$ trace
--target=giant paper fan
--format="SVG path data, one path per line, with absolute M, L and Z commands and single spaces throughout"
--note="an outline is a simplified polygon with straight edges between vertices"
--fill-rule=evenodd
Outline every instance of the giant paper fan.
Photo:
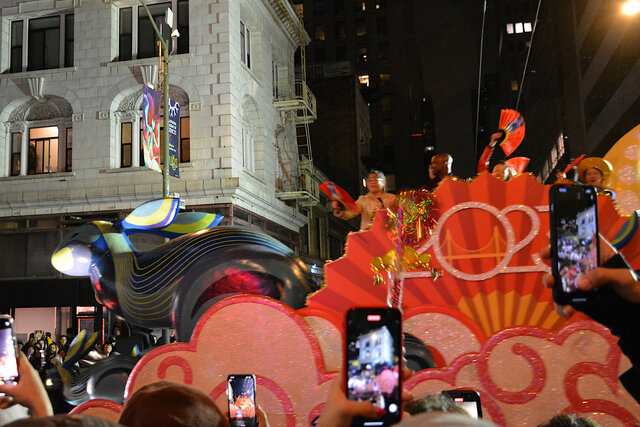
M 488 336 L 505 328 L 518 325 L 534 326 L 557 331 L 568 320 L 556 314 L 552 301 L 551 291 L 542 285 L 542 276 L 549 268 L 537 259 L 537 254 L 549 244 L 548 187 L 541 184 L 531 174 L 523 174 L 508 182 L 496 180 L 484 173 L 469 184 L 448 179 L 444 180 L 435 192 L 440 219 L 429 241 L 417 251 L 432 254 L 431 266 L 443 269 L 443 276 L 433 281 L 425 270 L 405 273 L 403 308 L 408 310 L 427 305 L 455 308 L 468 317 Z M 382 256 L 395 247 L 387 236 L 383 215 L 377 215 L 371 230 L 349 234 L 346 255 L 325 265 L 325 287 L 308 298 L 308 307 L 326 311 L 337 317 L 342 316 L 351 306 L 386 305 L 386 286 L 374 286 L 370 260 L 375 256 Z M 601 230 L 610 241 L 627 220 L 616 212 L 609 197 L 599 197 L 599 213 Z M 632 264 L 640 258 L 640 239 L 635 234 L 622 251 Z M 584 317 L 578 313 L 570 321 Z
M 505 154 L 506 158 L 513 153 L 523 140 L 525 133 L 525 122 L 523 117 L 515 110 L 506 109 L 501 111 L 499 123 L 499 129 L 505 132 L 505 137 L 503 141 L 500 145 Z

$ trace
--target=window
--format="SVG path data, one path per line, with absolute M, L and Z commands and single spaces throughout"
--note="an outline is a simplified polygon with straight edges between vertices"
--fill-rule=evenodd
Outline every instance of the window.
M 120 7 L 118 24 L 119 40 L 118 60 L 122 61 L 154 57 L 158 55 L 157 41 L 159 40 L 143 6 Z M 173 27 L 178 30 L 179 34 L 175 53 L 189 53 L 189 17 L 188 0 L 171 0 L 163 2 L 148 4 L 149 11 L 156 25 L 161 32 L 164 39 L 168 41 L 169 49 L 171 49 L 171 27 L 165 23 L 166 10 L 170 7 L 174 15 Z
M 382 133 L 384 138 L 388 138 L 392 137 L 392 124 L 390 123 L 383 123 L 382 128 Z
M 370 82 L 369 77 L 369 75 L 359 75 L 358 78 L 360 84 L 368 87 Z
M 325 40 L 325 36 L 324 25 L 322 24 L 316 24 L 315 27 L 315 39 L 318 40 Z
M 324 4 L 322 0 L 316 0 L 314 3 L 314 15 L 322 15 L 324 12 Z
M 367 34 L 367 32 L 365 22 L 361 20 L 358 20 L 356 24 L 356 35 L 359 37 L 368 35 Z
M 390 82 L 391 79 L 390 74 L 386 73 L 383 73 L 379 75 L 380 81 L 381 86 L 384 87 L 388 86 Z
M 519 22 L 515 24 L 515 33 L 520 34 L 518 33 L 523 33 L 523 23 Z
M 139 110 L 129 111 L 123 108 L 113 114 L 118 120 L 119 139 L 119 167 L 124 168 L 139 166 L 144 168 L 144 154 L 142 144 L 142 133 L 143 126 L 141 104 L 141 98 L 138 105 Z M 172 86 L 170 89 L 170 98 L 176 101 L 181 105 L 180 114 L 178 146 L 176 148 L 179 163 L 186 163 L 190 162 L 190 122 L 188 104 L 189 106 L 188 96 L 183 91 Z M 164 141 L 163 116 L 160 116 L 160 141 Z M 141 91 L 129 96 L 137 99 L 140 95 Z M 125 100 L 122 105 L 129 105 L 130 100 Z
M 359 49 L 359 53 L 358 60 L 361 62 L 367 62 L 367 49 L 363 47 Z
M 11 43 L 10 72 L 30 71 L 73 66 L 74 23 L 73 14 L 64 14 L 19 20 L 11 22 Z
M 244 22 L 240 21 L 240 34 L 241 56 L 241 61 L 249 68 L 251 68 L 251 56 L 250 58 L 251 52 L 250 33 L 249 29 L 245 26 Z
M 383 97 L 382 97 L 380 102 L 381 106 L 381 111 L 386 112 L 390 112 L 391 110 L 391 98 L 387 96 Z
M 517 91 L 518 89 L 518 81 L 516 80 L 512 80 L 511 83 L 511 90 L 513 91 Z
M 513 34 L 514 32 L 514 25 L 513 23 L 510 23 L 506 24 L 506 30 L 508 34 Z
M 377 30 L 379 34 L 387 34 L 388 30 L 387 24 L 387 20 L 385 16 L 380 16 L 376 18 L 377 22 Z
M 54 126 L 38 128 L 29 128 L 28 175 L 51 173 L 58 172 L 58 127 Z
M 65 164 L 65 171 L 69 172 L 72 171 L 72 128 L 66 128 L 65 151 L 65 157 L 66 161 Z
M 531 32 L 532 30 L 532 26 L 531 22 L 525 22 L 523 26 L 524 32 Z
M 139 132 L 134 132 L 134 122 L 124 122 L 120 123 L 120 168 L 130 167 L 136 163 L 133 156 L 134 150 L 138 150 L 138 164 L 141 168 L 145 166 L 144 159 L 143 147 L 141 143 L 142 139 L 142 119 L 139 120 Z M 180 117 L 179 142 L 179 146 L 177 149 L 179 163 L 183 163 L 190 162 L 190 122 L 189 117 Z M 164 141 L 164 134 L 163 119 L 161 117 L 160 137 L 161 145 Z M 133 135 L 138 135 L 134 140 Z
M 11 173 L 10 171 L 11 176 L 16 176 L 20 175 L 21 159 L 21 155 L 22 133 L 16 132 L 11 134 Z
M 338 39 L 346 39 L 346 35 L 345 24 L 344 22 L 336 22 L 335 27 L 335 38 Z

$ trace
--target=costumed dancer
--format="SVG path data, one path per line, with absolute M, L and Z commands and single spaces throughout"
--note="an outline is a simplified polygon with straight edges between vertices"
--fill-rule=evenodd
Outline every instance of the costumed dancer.
M 581 160 L 578 164 L 578 177 L 580 181 L 586 185 L 593 186 L 597 191 L 599 195 L 610 195 L 615 201 L 615 193 L 611 190 L 603 186 L 603 184 L 609 176 L 613 170 L 613 168 L 610 162 L 600 157 L 588 157 Z
M 376 210 L 390 208 L 396 210 L 396 195 L 386 192 L 386 179 L 384 174 L 378 170 L 372 170 L 368 175 L 366 181 L 366 185 L 368 193 L 359 197 L 355 202 L 360 209 L 360 211 L 344 208 L 335 199 L 332 203 L 333 212 L 334 216 L 347 220 L 353 218 L 358 215 L 361 215 L 361 223 L 360 230 L 364 230 L 368 229 L 373 220 Z

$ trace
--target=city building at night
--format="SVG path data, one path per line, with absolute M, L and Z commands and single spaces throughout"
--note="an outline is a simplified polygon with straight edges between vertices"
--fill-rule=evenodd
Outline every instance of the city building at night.
M 143 6 L 137 1 L 78 2 L 73 0 L 52 2 L 10 0 L 2 4 L 0 99 L 0 246 L 7 248 L 0 272 L 0 309 L 15 316 L 19 333 L 34 329 L 26 318 L 44 319 L 60 333 L 66 326 L 91 325 L 100 329 L 102 307 L 95 304 L 88 279 L 62 278 L 51 265 L 49 257 L 63 235 L 76 226 L 92 219 L 119 220 L 137 206 L 163 195 L 162 175 L 143 166 L 141 141 L 143 85 L 152 86 L 161 91 L 157 38 Z M 327 234 L 326 208 L 321 202 L 317 184 L 328 178 L 313 167 L 308 140 L 297 138 L 301 123 L 311 123 L 315 117 L 315 99 L 303 80 L 295 80 L 294 52 L 308 41 L 292 4 L 286 0 L 219 1 L 190 0 L 148 1 L 149 12 L 169 43 L 169 97 L 180 104 L 179 157 L 180 178 L 170 178 L 170 193 L 182 198 L 188 211 L 206 211 L 224 215 L 223 224 L 238 224 L 262 230 L 297 251 L 310 237 L 300 235 L 300 229 L 313 234 L 311 247 L 299 254 L 307 261 L 320 264 L 330 256 L 328 242 L 314 243 Z M 312 227 L 306 226 L 311 209 L 324 218 Z M 173 31 L 165 16 L 168 6 L 173 12 Z M 93 306 L 85 317 L 77 306 Z M 141 239 L 139 245 L 155 243 Z

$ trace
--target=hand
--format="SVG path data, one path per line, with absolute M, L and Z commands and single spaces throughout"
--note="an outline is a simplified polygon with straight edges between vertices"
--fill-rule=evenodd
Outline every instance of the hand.
M 269 427 L 269 425 L 266 413 L 259 404 L 256 407 L 256 411 L 258 419 L 258 425 L 261 427 Z
M 0 409 L 5 409 L 15 404 L 20 404 L 28 408 L 32 418 L 38 418 L 53 415 L 53 409 L 44 386 L 41 381 L 39 375 L 32 366 L 25 354 L 19 351 L 18 360 L 18 370 L 20 378 L 17 384 L 13 385 L 5 384 L 0 385 L 0 392 L 7 395 L 0 400 Z
M 333 202 L 332 200 L 332 207 L 334 216 L 338 217 L 342 217 L 344 214 L 344 210 L 339 202 L 334 200 Z
M 640 284 L 634 272 L 628 269 L 614 269 L 598 267 L 585 274 L 578 280 L 577 285 L 580 290 L 586 291 L 590 291 L 605 285 L 610 285 L 622 297 L 631 302 L 640 303 Z M 614 247 L 605 239 L 599 234 L 600 254 L 600 264 L 602 265 L 617 253 Z M 571 315 L 576 311 L 570 306 L 562 306 L 554 303 L 556 310 L 560 315 L 567 316 Z M 543 277 L 543 284 L 548 288 L 553 288 L 555 280 L 551 273 L 546 273 Z M 541 259 L 550 259 L 550 247 L 548 246 L 540 252 Z
M 376 407 L 369 401 L 364 401 L 360 402 L 356 401 L 348 400 L 342 387 L 344 383 L 344 374 L 341 373 L 333 380 L 326 403 L 315 425 L 319 427 L 346 427 L 350 426 L 352 421 L 355 416 L 360 416 L 368 418 L 378 418 L 383 416 L 386 412 L 384 409 Z M 403 389 L 401 398 L 403 403 L 413 400 L 413 394 L 407 390 Z M 407 380 L 413 375 L 413 371 L 404 368 L 402 372 L 403 381 Z

